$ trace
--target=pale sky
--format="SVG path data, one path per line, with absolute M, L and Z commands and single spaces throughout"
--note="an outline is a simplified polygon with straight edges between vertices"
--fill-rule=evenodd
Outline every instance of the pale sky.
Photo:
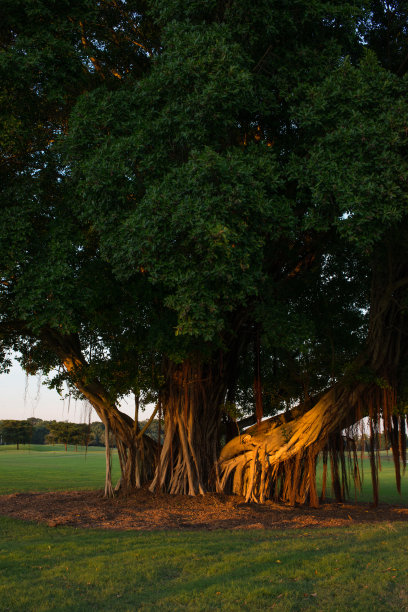
M 83 402 L 71 400 L 69 403 L 67 399 L 62 399 L 55 390 L 51 390 L 40 384 L 40 380 L 35 375 L 27 378 L 19 363 L 15 362 L 9 374 L 0 374 L 0 420 L 9 419 L 24 420 L 31 417 L 40 418 L 44 420 L 51 420 L 77 422 L 88 422 L 89 406 Z M 134 415 L 134 407 L 133 398 L 129 397 L 122 402 L 120 407 L 122 411 L 132 416 Z M 141 420 L 146 419 L 152 413 L 148 406 L 140 416 Z M 96 413 L 92 408 L 91 421 L 100 421 Z

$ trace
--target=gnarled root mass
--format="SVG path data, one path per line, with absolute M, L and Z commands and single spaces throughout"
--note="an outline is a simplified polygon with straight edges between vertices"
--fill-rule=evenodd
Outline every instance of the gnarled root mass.
M 188 362 L 179 367 L 171 366 L 167 385 L 162 394 L 161 400 L 163 404 L 165 424 L 165 436 L 159 462 L 150 489 L 152 491 L 162 490 L 174 494 L 186 494 L 191 495 L 204 494 L 215 482 L 214 468 L 217 464 L 221 408 L 225 394 L 225 385 L 217 364 L 213 367 L 194 364 Z
M 333 490 L 338 501 L 344 498 L 348 491 L 348 474 L 352 475 L 357 486 L 361 483 L 357 452 L 354 440 L 347 436 L 347 430 L 364 417 L 368 415 L 371 429 L 371 447 L 370 454 L 374 495 L 374 502 L 378 502 L 378 435 L 379 414 L 383 417 L 385 431 L 392 445 L 397 477 L 397 487 L 400 487 L 400 457 L 405 467 L 406 417 L 391 415 L 396 396 L 391 389 L 381 389 L 377 385 L 357 384 L 351 390 L 339 384 L 327 392 L 311 410 L 299 415 L 294 411 L 286 417 L 275 417 L 249 429 L 242 435 L 235 438 L 223 448 L 219 461 L 220 479 L 218 489 L 225 492 L 232 492 L 245 496 L 246 501 L 262 502 L 269 498 L 279 499 L 290 503 L 309 503 L 312 507 L 320 504 L 316 483 L 316 464 L 319 453 L 323 455 L 323 479 L 322 496 L 325 496 L 328 460 L 329 456 Z

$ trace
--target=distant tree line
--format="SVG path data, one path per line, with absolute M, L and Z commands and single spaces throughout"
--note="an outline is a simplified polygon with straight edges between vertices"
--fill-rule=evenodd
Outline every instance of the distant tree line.
M 102 422 L 84 423 L 73 423 L 65 421 L 44 421 L 41 419 L 33 417 L 25 420 L 0 420 L 0 444 L 15 444 L 18 450 L 20 445 L 31 444 L 52 444 L 59 443 L 64 444 L 67 451 L 67 445 L 84 446 L 105 446 L 105 426 Z M 157 441 L 159 432 L 158 421 L 156 418 L 149 426 L 150 434 Z M 110 432 L 109 439 L 109 443 L 110 447 L 116 447 L 115 437 Z M 143 420 L 140 424 L 141 428 L 148 422 Z M 164 427 L 162 423 L 161 431 L 163 436 Z
M 17 450 L 21 444 L 47 444 L 64 443 L 66 451 L 68 444 L 78 446 L 104 446 L 104 424 L 97 422 L 88 424 L 84 423 L 75 423 L 54 421 L 44 421 L 38 418 L 30 418 L 26 420 L 0 420 L 0 444 L 16 444 Z

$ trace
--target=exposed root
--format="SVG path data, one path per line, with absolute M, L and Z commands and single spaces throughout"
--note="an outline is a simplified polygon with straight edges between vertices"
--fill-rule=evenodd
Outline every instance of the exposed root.
M 220 455 L 219 464 L 220 475 L 219 490 L 245 496 L 246 501 L 261 502 L 268 498 L 285 500 L 292 505 L 307 503 L 317 508 L 319 500 L 316 484 L 316 464 L 319 453 L 323 456 L 323 484 L 321 498 L 325 497 L 327 482 L 327 460 L 329 456 L 332 485 L 337 501 L 345 500 L 349 492 L 349 477 L 351 473 L 356 487 L 361 486 L 361 476 L 356 448 L 354 440 L 344 435 L 344 430 L 369 413 L 372 430 L 371 441 L 372 449 L 370 453 L 374 496 L 374 503 L 378 504 L 378 427 L 373 426 L 384 411 L 384 401 L 390 410 L 394 396 L 392 389 L 386 393 L 374 385 L 358 384 L 351 390 L 339 385 L 326 393 L 311 410 L 283 424 L 276 418 L 249 429 L 244 435 L 236 437 L 225 446 Z M 399 458 L 406 456 L 405 441 L 405 418 L 396 417 L 384 422 L 394 450 L 396 470 L 399 469 Z M 366 414 L 362 413 L 363 400 L 367 408 Z M 397 477 L 397 488 L 401 478 Z
M 352 475 L 357 487 L 361 482 L 358 459 L 353 439 L 346 436 L 347 431 L 366 416 L 370 429 L 370 457 L 374 502 L 378 504 L 378 470 L 380 466 L 379 445 L 380 422 L 392 449 L 396 473 L 396 484 L 399 491 L 401 482 L 401 462 L 406 465 L 406 415 L 398 414 L 396 391 L 404 388 L 404 367 L 408 360 L 408 325 L 405 311 L 408 271 L 393 243 L 387 253 L 387 262 L 379 252 L 378 261 L 373 261 L 372 292 L 370 310 L 370 323 L 365 353 L 356 359 L 347 376 L 321 397 L 313 408 L 297 415 L 293 411 L 287 423 L 275 418 L 247 430 L 244 435 L 234 438 L 222 450 L 219 461 L 219 490 L 244 495 L 247 501 L 260 502 L 269 497 L 288 501 L 292 504 L 309 502 L 312 506 L 318 504 L 315 472 L 317 457 L 322 452 L 324 464 L 322 498 L 326 491 L 328 460 L 329 456 L 332 486 L 336 499 L 341 501 L 348 493 L 348 475 Z

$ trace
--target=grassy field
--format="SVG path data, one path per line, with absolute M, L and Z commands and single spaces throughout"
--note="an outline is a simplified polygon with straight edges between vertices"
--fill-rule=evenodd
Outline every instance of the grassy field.
M 0 446 L 0 494 L 28 491 L 39 491 L 93 489 L 100 489 L 104 487 L 105 469 L 105 448 L 89 447 L 87 453 L 83 447 L 78 447 L 77 453 L 74 446 L 68 446 L 68 452 L 65 451 L 64 445 L 34 445 L 22 447 L 17 451 L 15 446 Z M 119 468 L 117 455 L 113 452 L 113 483 L 119 476 Z
M 395 469 L 391 453 L 381 452 L 381 469 L 379 472 L 379 490 L 380 502 L 392 504 L 401 504 L 408 505 L 408 469 L 402 477 L 401 484 L 401 495 L 397 492 L 395 480 Z M 362 502 L 371 502 L 373 498 L 372 492 L 371 471 L 369 460 L 366 456 L 363 460 L 363 485 L 361 491 L 355 491 L 352 482 L 350 492 L 350 500 Z M 321 488 L 321 463 L 318 464 L 317 478 L 318 492 Z M 328 478 L 328 482 L 330 482 L 329 471 Z M 330 486 L 328 493 L 330 496 Z
M 45 527 L 2 518 L 0 522 L 0 610 L 13 612 L 19 610 L 40 612 L 51 610 L 63 611 L 110 610 L 130 611 L 139 610 L 258 610 L 271 609 L 283 611 L 316 610 L 333 611 L 408 610 L 408 532 L 406 525 L 400 524 L 306 531 L 222 531 L 187 533 L 183 532 L 108 532 Z
M 408 531 L 406 523 L 383 524 L 324 529 L 268 531 L 263 530 L 192 532 L 121 532 L 43 526 L 0 517 L 0 612 L 22 610 L 27 612 L 105 610 L 131 611 L 138 610 L 257 610 L 271 609 L 283 611 L 314 610 L 335 611 L 408 610 Z M 87 454 L 50 446 L 20 450 L 0 448 L 0 489 L 2 493 L 27 490 L 101 488 L 104 480 L 104 449 L 89 449 Z M 393 465 L 384 461 L 381 486 L 384 494 L 393 487 Z

